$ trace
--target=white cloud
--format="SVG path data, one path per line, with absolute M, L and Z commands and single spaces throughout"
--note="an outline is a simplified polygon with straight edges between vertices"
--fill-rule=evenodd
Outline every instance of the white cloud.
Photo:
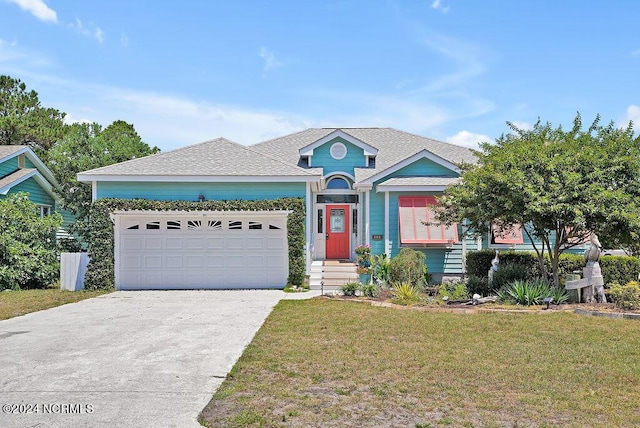
M 91 22 L 85 25 L 79 18 L 76 18 L 76 23 L 69 23 L 68 26 L 76 31 L 81 34 L 90 37 L 94 37 L 99 43 L 103 43 L 104 39 L 104 33 L 102 29 Z
M 640 106 L 634 105 L 628 105 L 626 112 L 626 116 L 624 122 L 622 126 L 626 127 L 629 121 L 633 121 L 634 129 L 639 130 L 640 128 Z
M 528 131 L 533 129 L 533 125 L 528 122 L 524 121 L 511 121 L 512 124 L 518 128 L 522 130 Z
M 128 46 L 129 42 L 129 40 L 126 34 L 122 33 L 120 38 L 120 42 L 121 46 L 126 48 Z
M 631 56 L 640 56 L 640 49 L 636 49 L 638 50 L 635 50 L 631 52 Z
M 17 5 L 22 9 L 30 13 L 40 20 L 45 21 L 57 22 L 57 13 L 53 10 L 47 6 L 43 0 L 7 0 L 8 2 L 13 3 Z
M 470 148 L 477 149 L 479 148 L 479 143 L 482 142 L 494 143 L 494 140 L 486 135 L 474 133 L 464 130 L 459 132 L 454 135 L 447 138 L 446 141 L 453 144 Z
M 266 47 L 261 47 L 259 52 L 259 56 L 264 60 L 263 72 L 265 73 L 273 69 L 280 68 L 283 64 L 277 60 L 273 52 L 269 51 Z
M 444 14 L 448 13 L 449 9 L 449 6 L 445 6 L 441 0 L 434 0 L 431 4 L 431 8 L 439 11 Z

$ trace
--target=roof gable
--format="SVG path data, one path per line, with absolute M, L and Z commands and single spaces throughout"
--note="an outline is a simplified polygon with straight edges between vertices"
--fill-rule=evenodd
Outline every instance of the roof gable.
M 411 166 L 424 159 L 425 159 L 446 170 L 450 171 L 452 175 L 458 175 L 460 171 L 456 165 L 449 161 L 440 157 L 425 149 L 396 163 L 384 169 L 378 170 L 371 174 L 371 169 L 356 168 L 356 178 L 358 182 L 355 187 L 359 185 L 370 186 L 375 182 L 382 179 Z M 442 175 L 440 170 L 437 175 Z M 413 171 L 411 175 L 417 175 Z M 432 175 L 427 173 L 425 176 Z
M 365 156 L 374 156 L 378 153 L 378 149 L 364 142 L 353 136 L 346 133 L 340 129 L 337 129 L 316 141 L 299 149 L 300 156 L 313 156 L 314 149 L 315 149 L 337 138 L 340 138 L 362 149 Z
M 54 192 L 54 188 L 59 185 L 53 174 L 36 155 L 30 147 L 23 145 L 10 145 L 6 146 L 0 146 L 0 164 L 4 163 L 23 155 L 28 159 L 35 168 L 19 168 L 0 178 L 0 195 L 7 195 L 12 188 L 29 179 L 33 178 L 43 190 L 49 194 L 53 199 L 59 202 L 61 198 Z
M 305 153 L 323 143 L 329 141 L 337 136 L 347 136 L 346 140 L 359 142 L 377 150 L 375 161 L 371 162 L 369 167 L 355 169 L 356 182 L 372 182 L 369 178 L 373 176 L 380 177 L 380 173 L 388 170 L 390 174 L 394 171 L 394 167 L 424 151 L 426 157 L 430 158 L 453 171 L 457 171 L 457 163 L 476 163 L 476 157 L 470 149 L 452 144 L 424 137 L 390 128 L 311 128 L 303 131 L 267 141 L 250 147 L 254 150 L 281 159 L 292 164 L 299 164 L 301 153 Z M 312 162 L 313 167 L 321 165 Z

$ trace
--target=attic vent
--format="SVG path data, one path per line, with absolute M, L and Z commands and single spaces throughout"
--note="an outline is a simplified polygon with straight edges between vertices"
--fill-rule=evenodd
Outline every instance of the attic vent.
M 337 142 L 332 145 L 330 149 L 330 153 L 333 158 L 337 160 L 340 160 L 344 158 L 347 154 L 347 150 L 346 146 L 342 143 L 341 142 Z

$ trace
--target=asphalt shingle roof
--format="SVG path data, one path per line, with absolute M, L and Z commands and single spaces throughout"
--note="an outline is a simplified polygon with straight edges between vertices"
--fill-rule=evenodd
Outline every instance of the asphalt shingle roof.
M 85 176 L 98 175 L 167 176 L 321 176 L 321 170 L 317 168 L 305 168 L 300 162 L 299 150 L 325 137 L 338 130 L 379 150 L 373 168 L 356 168 L 355 177 L 357 182 L 367 179 L 424 150 L 450 163 L 475 162 L 475 158 L 470 149 L 389 128 L 311 128 L 306 130 L 253 145 L 245 146 L 220 138 L 175 150 L 87 171 L 79 174 Z
M 6 176 L 0 180 L 0 189 L 12 184 L 37 170 L 28 168 L 24 168 L 16 171 Z
M 359 182 L 379 173 L 420 152 L 426 150 L 451 163 L 457 164 L 463 162 L 472 163 L 476 161 L 475 157 L 471 151 L 467 148 L 401 131 L 391 128 L 313 128 L 303 131 L 250 146 L 253 150 L 276 157 L 288 162 L 297 161 L 299 157 L 298 150 L 338 130 L 342 131 L 365 143 L 378 149 L 374 168 L 356 168 L 356 181 Z
M 81 173 L 81 175 L 124 175 L 147 176 L 310 176 L 319 174 L 313 170 L 306 170 L 295 165 L 270 156 L 257 153 L 250 148 L 222 138 L 217 139 L 167 152 L 157 154 L 91 170 Z
M 3 145 L 1 146 L 0 147 L 0 159 L 4 158 L 26 148 L 28 146 L 20 145 Z

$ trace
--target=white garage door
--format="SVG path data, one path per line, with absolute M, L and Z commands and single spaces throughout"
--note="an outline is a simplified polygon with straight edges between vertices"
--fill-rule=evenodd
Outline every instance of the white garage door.
M 121 289 L 180 289 L 281 288 L 286 285 L 288 273 L 288 250 L 286 221 L 289 211 L 237 212 L 122 212 L 114 213 L 115 227 L 115 258 L 116 288 Z

